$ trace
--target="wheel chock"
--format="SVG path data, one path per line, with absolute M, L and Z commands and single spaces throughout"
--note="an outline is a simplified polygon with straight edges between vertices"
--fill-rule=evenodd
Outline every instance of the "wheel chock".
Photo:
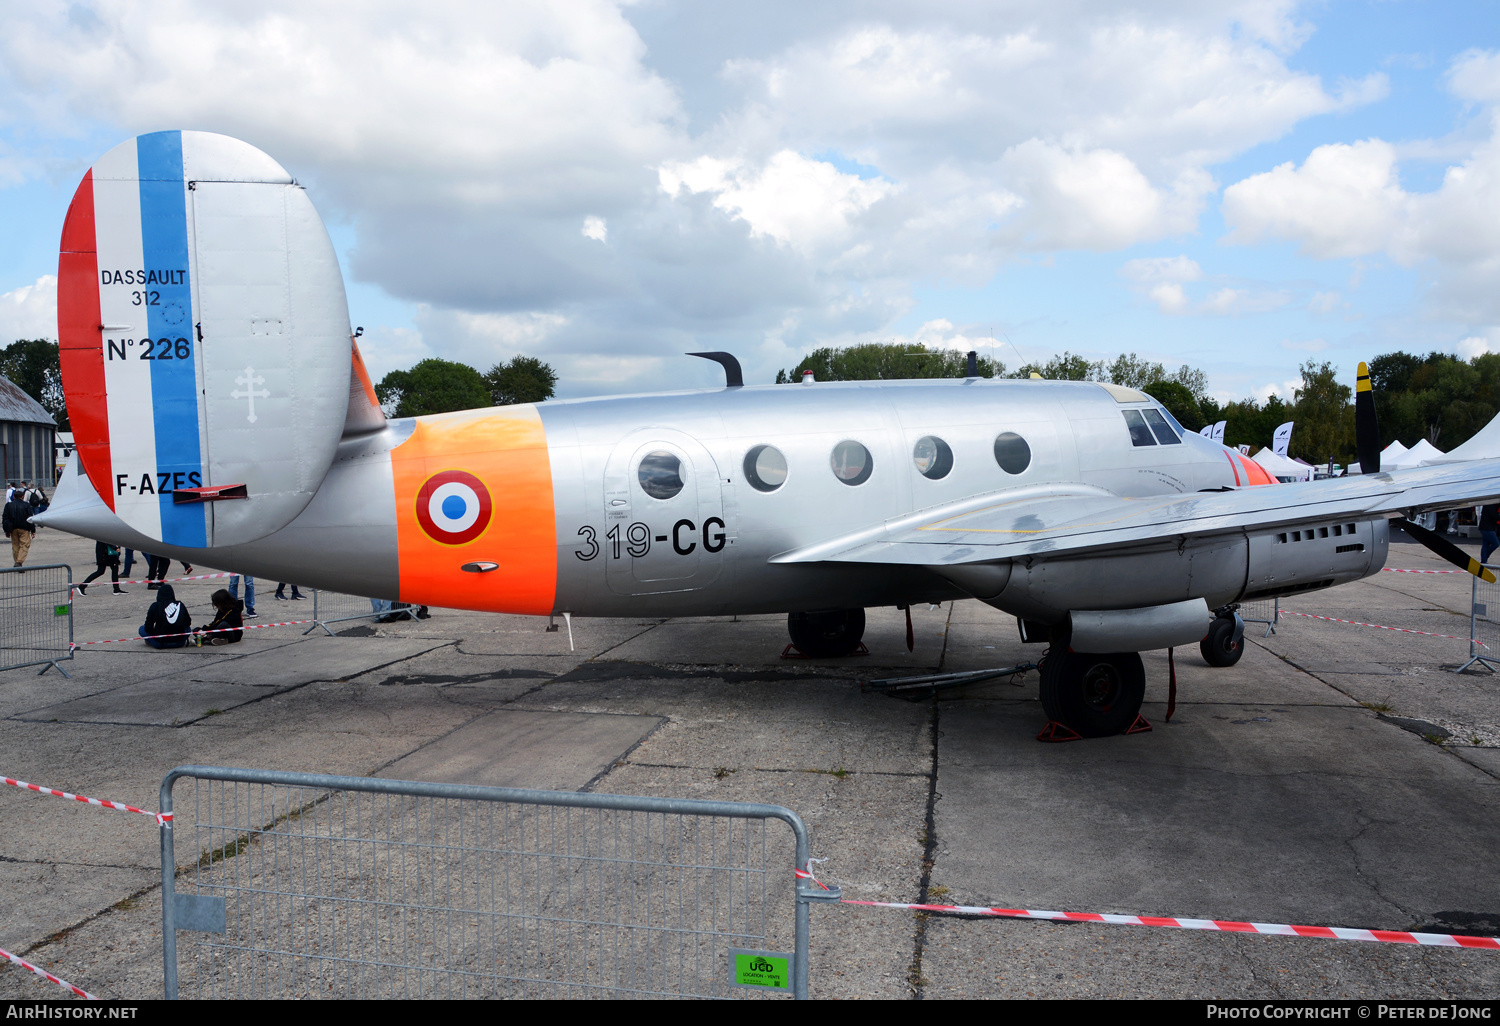
M 1123 732 L 1127 735 L 1153 731 L 1153 726 L 1138 713 L 1137 717 L 1131 726 Z
M 793 643 L 788 643 L 781 654 L 780 659 L 810 659 L 815 657 L 807 655 Z M 871 653 L 861 640 L 856 650 L 850 653 L 848 657 L 857 656 L 867 656 Z
M 1082 736 L 1061 722 L 1053 720 L 1048 722 L 1037 736 L 1037 741 L 1048 742 L 1064 742 L 1082 739 Z

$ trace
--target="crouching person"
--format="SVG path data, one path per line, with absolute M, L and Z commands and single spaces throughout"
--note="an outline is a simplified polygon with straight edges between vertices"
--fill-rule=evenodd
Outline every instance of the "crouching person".
M 145 623 L 138 632 L 148 646 L 159 649 L 182 647 L 187 644 L 191 625 L 191 618 L 184 604 L 176 599 L 171 584 L 161 584 L 157 598 L 148 610 Z
M 213 593 L 211 599 L 215 612 L 215 618 L 205 627 L 195 628 L 199 632 L 215 632 L 201 634 L 194 638 L 195 644 L 207 644 L 218 646 L 239 642 L 243 635 L 243 603 L 232 595 L 225 589 L 219 589 Z

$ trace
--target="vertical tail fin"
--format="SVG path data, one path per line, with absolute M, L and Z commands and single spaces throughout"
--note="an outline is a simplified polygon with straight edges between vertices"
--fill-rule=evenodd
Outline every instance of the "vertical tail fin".
M 58 312 L 63 382 L 78 451 L 89 481 L 120 518 L 148 537 L 187 547 L 226 545 L 262 538 L 288 524 L 311 500 L 332 461 L 349 405 L 352 354 L 345 293 L 332 243 L 305 193 L 275 161 L 242 141 L 207 133 L 169 131 L 140 136 L 112 149 L 86 174 L 73 199 L 64 227 L 59 268 Z M 206 498 L 240 493 L 246 497 L 210 502 Z

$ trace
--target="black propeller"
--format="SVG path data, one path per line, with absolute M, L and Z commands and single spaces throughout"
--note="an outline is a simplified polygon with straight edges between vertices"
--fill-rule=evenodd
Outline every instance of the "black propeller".
M 1380 469 L 1380 439 L 1374 401 L 1367 364 L 1361 361 L 1358 366 L 1356 392 L 1356 440 L 1362 474 L 1378 473 Z M 1401 516 L 1390 522 L 1404 531 L 1411 537 L 1448 562 L 1489 583 L 1495 583 L 1496 576 L 1467 553 L 1443 537 Z

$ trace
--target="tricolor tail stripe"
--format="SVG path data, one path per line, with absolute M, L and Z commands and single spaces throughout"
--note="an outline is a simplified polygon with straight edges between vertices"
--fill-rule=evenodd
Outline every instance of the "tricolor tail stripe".
M 152 360 L 150 372 L 157 474 L 183 475 L 183 480 L 202 480 L 203 463 L 200 440 L 200 412 L 196 341 L 192 336 L 193 312 L 187 210 L 189 195 L 185 180 L 180 130 L 142 135 L 137 141 L 143 269 L 156 273 L 151 305 L 146 307 L 149 345 L 156 339 L 158 356 L 164 348 L 172 358 Z M 162 539 L 169 544 L 203 548 L 207 545 L 205 509 L 174 505 L 171 494 L 158 494 Z

